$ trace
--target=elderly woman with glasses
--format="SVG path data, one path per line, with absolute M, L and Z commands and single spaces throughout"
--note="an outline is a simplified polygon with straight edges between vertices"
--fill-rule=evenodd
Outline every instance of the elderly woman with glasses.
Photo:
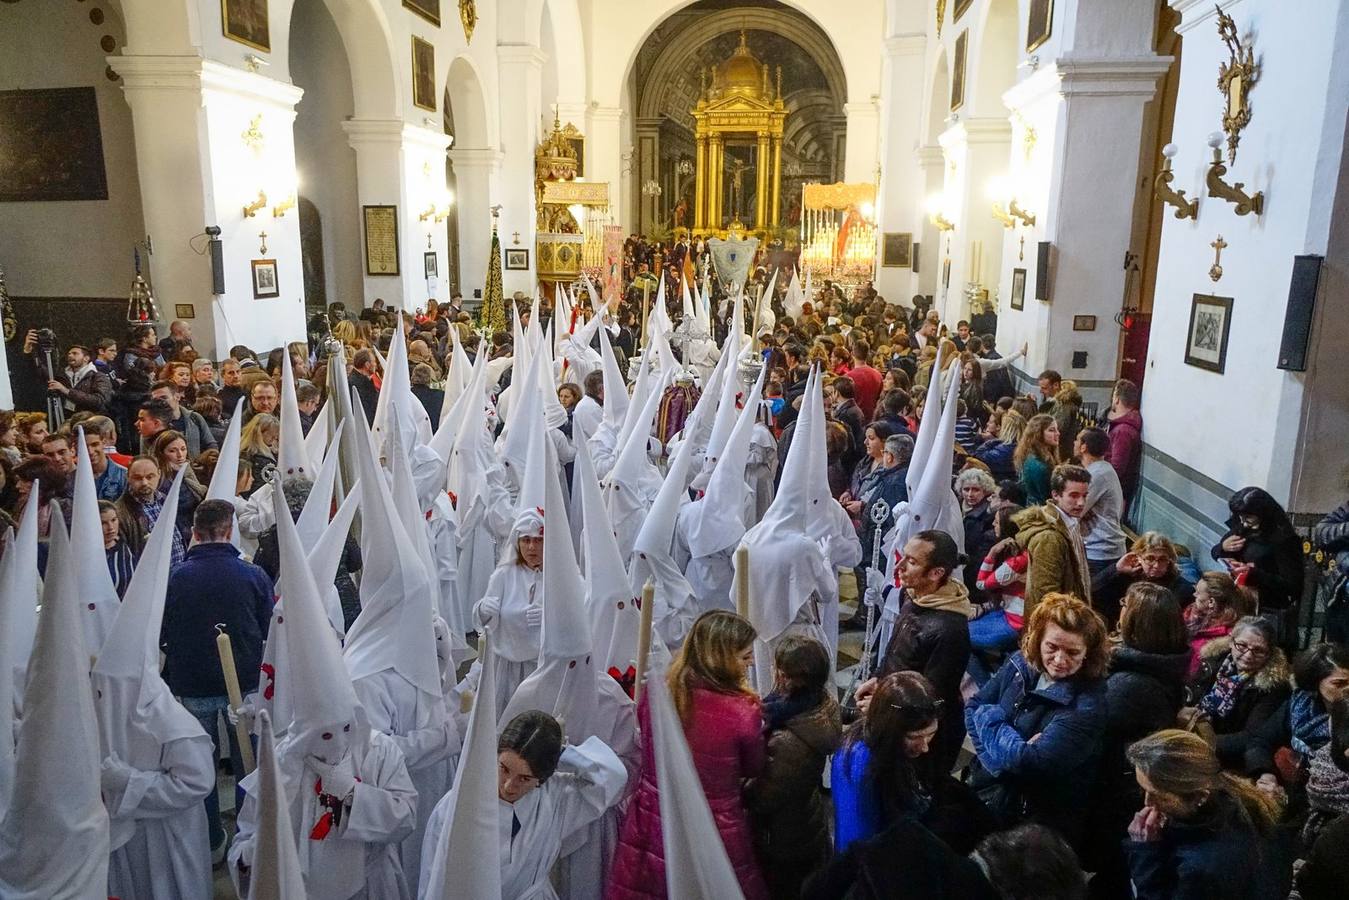
M 1091 596 L 1093 608 L 1099 611 L 1113 630 L 1119 620 L 1121 600 L 1134 584 L 1146 582 L 1166 588 L 1173 594 L 1182 608 L 1191 604 L 1195 588 L 1180 575 L 1177 562 L 1178 551 L 1170 539 L 1157 532 L 1146 532 L 1135 539 L 1128 552 L 1113 565 L 1108 565 L 1093 577 Z
M 1291 693 L 1289 664 L 1278 644 L 1276 628 L 1265 618 L 1247 616 L 1237 622 L 1229 636 L 1210 642 L 1201 652 L 1201 671 L 1191 684 L 1190 699 L 1212 727 L 1217 736 L 1216 751 L 1225 766 L 1244 770 L 1251 738 L 1270 717 L 1278 713 Z

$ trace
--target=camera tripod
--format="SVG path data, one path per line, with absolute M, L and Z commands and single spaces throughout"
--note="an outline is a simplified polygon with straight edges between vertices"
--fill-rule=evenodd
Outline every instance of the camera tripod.
M 49 431 L 54 433 L 62 426 L 65 416 L 65 411 L 63 397 L 59 394 L 53 393 L 49 390 L 46 397 L 46 409 Z M 55 372 L 52 357 L 52 349 L 48 348 L 42 351 L 49 382 L 55 379 Z

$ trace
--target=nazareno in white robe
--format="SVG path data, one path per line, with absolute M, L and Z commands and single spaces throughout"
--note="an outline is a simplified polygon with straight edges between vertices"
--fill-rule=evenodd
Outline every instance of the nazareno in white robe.
M 620 799 L 628 779 L 628 772 L 620 758 L 598 738 L 592 737 L 579 746 L 567 746 L 552 777 L 513 805 L 497 800 L 501 853 L 503 900 L 554 900 L 558 897 L 549 878 L 565 842 L 597 820 Z M 444 829 L 453 806 L 451 790 L 437 805 L 427 828 L 423 855 L 422 885 L 428 882 L 437 844 L 444 839 Z M 518 832 L 512 836 L 514 816 L 520 823 Z
M 399 844 L 415 827 L 417 795 L 400 750 L 389 736 L 370 731 L 364 753 L 351 753 L 355 774 L 360 780 L 341 822 L 324 840 L 312 840 L 310 834 L 322 813 L 314 790 L 318 776 L 310 766 L 285 750 L 294 737 L 288 734 L 278 748 L 278 760 L 285 784 L 308 896 L 320 900 L 406 900 L 410 895 L 399 858 Z M 229 853 L 229 871 L 240 896 L 247 896 L 247 879 L 239 865 L 252 866 L 258 811 L 256 770 L 240 783 L 246 795 L 238 818 L 239 831 Z
M 136 770 L 123 790 L 113 795 L 104 782 L 104 802 L 112 818 L 134 820 L 135 829 L 130 839 L 110 854 L 108 896 L 138 900 L 210 900 L 213 894 L 208 827 L 203 802 L 216 782 L 212 740 L 204 733 L 163 743 L 157 771 Z
M 485 594 L 474 607 L 473 622 L 493 628 L 491 663 L 497 668 L 495 712 L 499 718 L 521 682 L 536 669 L 541 643 L 541 621 L 531 625 L 526 621 L 530 607 L 541 609 L 543 598 L 541 588 L 543 569 L 534 570 L 517 563 L 508 563 L 498 567 L 489 581 Z M 512 546 L 507 552 L 516 553 Z
M 390 668 L 353 681 L 353 686 L 365 712 L 371 728 L 390 737 L 403 753 L 407 771 L 418 794 L 416 828 L 400 843 L 402 868 L 411 892 L 417 893 L 416 878 L 420 870 L 421 845 L 427 821 L 440 797 L 452 786 L 455 762 L 461 746 L 461 734 L 447 710 L 441 715 L 432 715 L 432 711 L 421 708 L 427 699 L 413 684 Z

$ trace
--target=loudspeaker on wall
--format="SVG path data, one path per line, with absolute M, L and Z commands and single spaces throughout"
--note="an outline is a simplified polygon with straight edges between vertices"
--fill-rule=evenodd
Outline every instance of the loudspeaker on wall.
M 1034 296 L 1037 300 L 1046 301 L 1050 300 L 1050 260 L 1052 244 L 1047 241 L 1038 242 L 1035 292 Z
M 216 295 L 222 295 L 226 293 L 224 274 L 223 251 L 223 242 L 217 237 L 213 237 L 210 241 L 209 246 L 212 274 L 212 293 Z
M 1284 326 L 1279 352 L 1277 368 L 1290 371 L 1307 371 L 1307 354 L 1323 257 L 1318 255 L 1297 255 L 1294 259 Z

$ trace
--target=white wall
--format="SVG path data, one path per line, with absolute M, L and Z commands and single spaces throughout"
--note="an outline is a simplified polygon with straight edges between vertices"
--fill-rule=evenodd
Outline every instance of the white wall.
M 1344 42 L 1349 11 L 1340 0 L 1302 4 L 1294 17 L 1280 0 L 1241 0 L 1224 4 L 1244 34 L 1253 32 L 1263 73 L 1250 94 L 1253 115 L 1228 178 L 1266 192 L 1264 215 L 1237 217 L 1229 203 L 1202 195 L 1197 221 L 1166 218 L 1162 238 L 1143 410 L 1147 444 L 1229 488 L 1261 484 L 1282 501 L 1289 496 L 1295 441 L 1302 415 L 1307 376 L 1275 369 L 1294 254 L 1326 253 L 1335 209 L 1349 98 L 1349 81 L 1342 75 L 1349 51 Z M 1184 50 L 1174 130 L 1176 187 L 1201 196 L 1204 172 L 1210 157 L 1205 136 L 1219 127 L 1220 99 L 1214 83 L 1219 64 L 1227 59 L 1209 3 L 1171 0 L 1183 14 Z M 1215 374 L 1183 363 L 1193 293 L 1234 297 L 1225 375 Z M 1222 256 L 1223 277 L 1216 285 L 1207 275 L 1215 254 L 1209 245 L 1220 233 L 1229 245 Z M 1321 377 L 1344 378 L 1340 371 L 1321 370 Z M 1343 258 L 1330 263 L 1342 271 Z
M 105 54 L 98 43 L 103 35 L 112 35 L 120 45 L 124 39 L 123 25 L 114 12 L 105 6 L 106 18 L 101 26 L 91 24 L 88 5 L 72 3 L 38 3 L 0 4 L 0 90 L 93 86 L 96 92 L 108 193 L 106 201 L 0 203 L 0 265 L 4 266 L 9 293 L 14 296 L 114 297 L 126 295 L 132 279 L 132 244 L 145 236 L 131 116 L 118 83 L 105 77 Z
M 362 308 L 362 256 L 352 250 L 361 246 L 362 239 L 356 177 L 356 157 L 341 127 L 341 121 L 354 113 L 351 75 L 346 53 L 334 21 L 321 0 L 297 0 L 291 28 L 305 39 L 294 42 L 289 54 L 292 81 L 306 92 L 297 107 L 295 126 L 296 162 L 301 179 L 301 195 L 313 201 L 321 216 L 323 237 L 323 266 L 329 303 L 344 302 L 350 310 Z

